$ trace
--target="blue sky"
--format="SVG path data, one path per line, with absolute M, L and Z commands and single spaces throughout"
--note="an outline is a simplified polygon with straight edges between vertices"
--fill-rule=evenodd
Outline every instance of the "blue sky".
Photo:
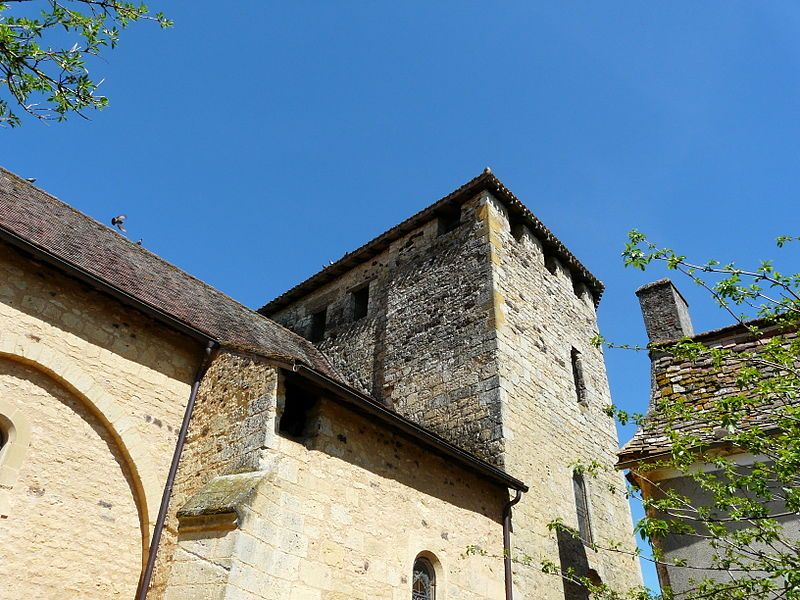
M 634 289 L 665 273 L 624 270 L 619 256 L 629 229 L 637 227 L 657 241 L 700 260 L 713 257 L 752 265 L 762 258 L 778 258 L 786 270 L 800 270 L 796 248 L 775 249 L 776 235 L 798 232 L 797 196 L 800 189 L 800 6 L 791 2 L 474 2 L 336 2 L 158 3 L 176 22 L 173 30 L 137 25 L 125 33 L 120 47 L 92 67 L 112 104 L 89 120 L 48 126 L 28 121 L 21 129 L 0 131 L 0 163 L 101 221 L 126 212 L 131 238 L 252 307 L 258 306 L 451 190 L 489 166 L 608 286 L 599 311 L 601 330 L 610 339 L 643 344 L 645 337 Z M 646 356 L 608 352 L 609 373 L 615 402 L 634 411 L 646 408 L 649 378 Z M 730 322 L 700 291 L 678 283 L 688 299 L 698 332 Z

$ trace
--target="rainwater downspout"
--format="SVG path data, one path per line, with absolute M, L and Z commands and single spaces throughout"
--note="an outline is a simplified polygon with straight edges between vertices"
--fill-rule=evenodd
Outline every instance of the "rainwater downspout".
M 145 600 L 151 581 L 161 536 L 165 523 L 174 482 L 185 442 L 197 395 L 200 384 L 211 360 L 213 350 L 218 346 L 218 342 L 209 339 L 202 362 L 195 376 L 178 437 L 164 490 L 156 523 L 154 528 L 153 535 L 148 554 L 148 558 L 145 569 L 140 580 L 135 600 Z
M 505 580 L 505 600 L 513 600 L 512 563 L 510 534 L 513 530 L 512 521 L 512 507 L 520 501 L 522 496 L 522 491 L 517 488 L 515 498 L 509 501 L 503 508 L 503 536 L 504 558 Z

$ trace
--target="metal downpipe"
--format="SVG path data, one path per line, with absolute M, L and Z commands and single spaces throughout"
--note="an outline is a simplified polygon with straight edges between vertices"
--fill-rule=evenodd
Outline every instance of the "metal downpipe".
M 212 352 L 218 343 L 210 339 L 205 349 L 203 360 L 195 376 L 191 391 L 178 437 L 163 494 L 157 519 L 148 553 L 148 559 L 137 590 L 136 600 L 145 600 L 150 586 L 162 532 L 165 524 L 171 494 L 193 411 L 200 384 L 211 360 Z
M 505 582 L 505 600 L 513 600 L 512 563 L 510 534 L 513 530 L 512 523 L 512 507 L 521 500 L 522 494 L 522 490 L 516 490 L 516 496 L 505 505 L 503 509 L 503 536 L 504 558 Z

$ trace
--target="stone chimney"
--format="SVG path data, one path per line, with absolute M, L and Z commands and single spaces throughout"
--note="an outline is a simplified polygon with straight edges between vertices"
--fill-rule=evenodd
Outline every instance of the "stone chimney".
M 688 303 L 669 279 L 663 279 L 642 286 L 635 292 L 639 299 L 648 336 L 651 343 L 663 342 L 695 335 L 688 309 Z

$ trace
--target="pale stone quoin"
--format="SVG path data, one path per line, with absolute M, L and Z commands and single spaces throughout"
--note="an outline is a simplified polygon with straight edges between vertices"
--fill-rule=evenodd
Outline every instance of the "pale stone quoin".
M 616 542 L 632 552 L 631 515 L 623 495 L 608 492 L 622 485 L 621 475 L 582 480 L 571 464 L 593 461 L 613 465 L 618 446 L 613 422 L 603 411 L 611 401 L 602 353 L 588 341 L 597 333 L 596 309 L 604 287 L 490 170 L 253 312 L 10 173 L 0 170 L 0 540 L 4 549 L 0 571 L 13 597 L 269 600 L 411 599 L 413 588 L 421 598 L 483 600 L 505 598 L 503 519 L 511 498 L 522 495 L 512 512 L 511 554 L 532 556 L 535 565 L 514 564 L 511 583 L 515 599 L 580 599 L 580 593 L 535 566 L 543 558 L 620 588 L 641 583 L 638 563 L 618 553 L 594 552 L 579 540 L 556 536 L 546 525 L 558 517 L 601 546 Z

